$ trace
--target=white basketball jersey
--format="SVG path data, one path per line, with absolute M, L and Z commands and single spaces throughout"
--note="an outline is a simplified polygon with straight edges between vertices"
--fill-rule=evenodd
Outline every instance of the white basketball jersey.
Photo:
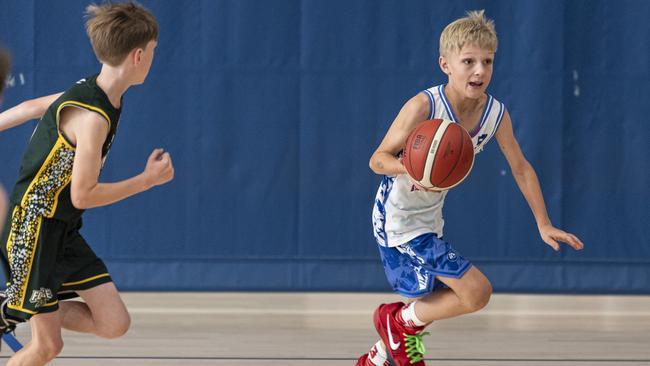
M 444 221 L 442 215 L 442 209 L 447 191 L 439 192 L 429 192 L 416 190 L 406 173 L 395 176 L 384 176 L 380 184 L 376 197 L 373 212 L 373 220 L 374 234 L 379 244 L 383 246 L 394 247 L 405 243 L 423 234 L 434 233 L 439 237 L 443 236 Z M 475 155 L 482 151 L 484 146 L 493 138 L 501 122 L 505 109 L 504 104 L 489 95 L 482 116 L 478 124 L 472 131 L 468 131 L 472 139 Z M 422 91 L 428 96 L 430 103 L 429 119 L 445 119 L 458 123 L 456 116 L 444 92 L 444 84 Z

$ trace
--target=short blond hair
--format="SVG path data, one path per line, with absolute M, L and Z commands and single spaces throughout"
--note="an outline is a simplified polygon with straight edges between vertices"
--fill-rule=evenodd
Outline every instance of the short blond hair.
M 8 51 L 1 47 L 0 48 L 0 96 L 4 90 L 11 66 L 11 59 Z
M 439 51 L 441 56 L 445 56 L 452 52 L 459 52 L 463 46 L 470 44 L 476 45 L 481 48 L 496 52 L 498 44 L 494 21 L 485 17 L 484 10 L 476 11 L 467 11 L 465 17 L 456 20 L 445 27 L 440 37 Z
M 127 2 L 125 3 L 105 3 L 101 5 L 92 4 L 86 8 L 86 30 L 97 58 L 102 62 L 112 66 L 116 66 L 122 63 L 129 52 L 136 48 L 145 48 L 148 42 L 157 40 L 158 34 L 158 24 L 156 18 L 145 8 L 136 2 Z

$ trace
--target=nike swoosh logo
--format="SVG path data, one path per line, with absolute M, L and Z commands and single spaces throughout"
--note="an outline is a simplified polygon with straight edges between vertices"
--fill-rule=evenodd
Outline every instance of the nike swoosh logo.
M 392 334 L 390 327 L 390 323 L 389 314 L 387 314 L 387 330 L 389 341 L 390 348 L 393 350 L 397 350 L 399 348 L 400 344 L 399 342 L 395 343 L 393 339 Z

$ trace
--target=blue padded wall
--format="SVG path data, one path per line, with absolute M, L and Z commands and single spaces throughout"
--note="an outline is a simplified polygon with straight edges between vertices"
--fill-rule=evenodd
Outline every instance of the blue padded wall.
M 104 182 L 120 180 L 141 172 L 152 148 L 163 147 L 172 153 L 176 169 L 175 181 L 111 206 L 92 210 L 85 215 L 84 235 L 106 262 L 119 288 L 127 290 L 310 290 L 389 291 L 372 236 L 370 213 L 379 178 L 368 169 L 368 160 L 403 103 L 424 88 L 446 82 L 437 65 L 438 38 L 445 25 L 472 9 L 483 9 L 496 23 L 500 41 L 490 93 L 507 104 L 521 148 L 538 173 L 553 223 L 582 237 L 586 250 L 554 252 L 541 241 L 532 216 L 495 142 L 478 157 L 471 177 L 447 196 L 445 238 L 489 276 L 498 292 L 650 293 L 650 130 L 647 125 L 650 114 L 650 25 L 650 1 L 530 1 L 264 0 L 142 1 L 159 19 L 161 30 L 156 58 L 147 82 L 127 92 L 119 131 L 101 178 Z M 14 74 L 3 108 L 29 98 L 63 90 L 82 77 L 100 70 L 83 29 L 82 13 L 88 1 L 0 1 L 0 41 L 13 50 Z M 16 176 L 20 159 L 35 123 L 0 133 L 0 181 L 10 189 Z

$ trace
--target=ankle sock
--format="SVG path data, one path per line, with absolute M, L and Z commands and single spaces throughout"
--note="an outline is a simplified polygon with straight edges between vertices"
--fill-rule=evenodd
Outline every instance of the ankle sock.
M 401 322 L 404 325 L 414 328 L 419 328 L 423 327 L 428 324 L 424 322 L 417 318 L 415 311 L 415 306 L 416 300 L 404 306 L 398 313 L 397 320 Z
M 382 366 L 389 365 L 385 348 L 381 340 L 380 340 L 370 349 L 367 360 L 366 366 Z

